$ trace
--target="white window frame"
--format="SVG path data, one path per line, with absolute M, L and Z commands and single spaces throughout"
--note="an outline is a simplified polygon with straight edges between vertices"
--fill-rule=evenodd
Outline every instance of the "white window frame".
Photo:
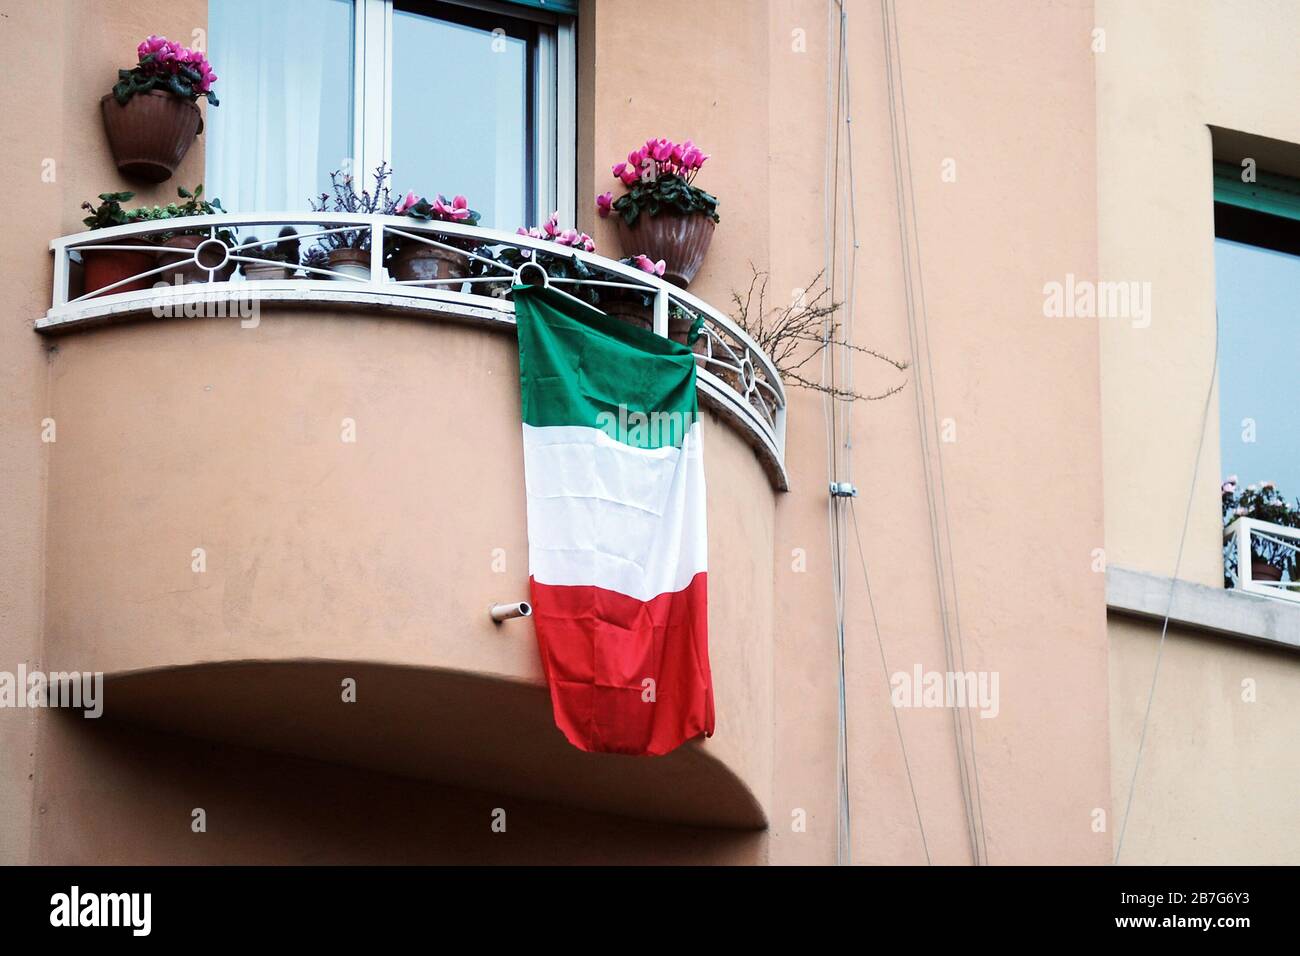
M 537 62 L 534 145 L 536 194 L 531 224 L 538 224 L 557 209 L 563 223 L 574 224 L 576 215 L 576 37 L 572 18 L 486 0 L 442 0 L 452 4 L 540 24 Z M 367 177 L 381 161 L 391 161 L 392 117 L 392 60 L 393 0 L 354 0 L 354 46 L 353 173 L 359 178 Z

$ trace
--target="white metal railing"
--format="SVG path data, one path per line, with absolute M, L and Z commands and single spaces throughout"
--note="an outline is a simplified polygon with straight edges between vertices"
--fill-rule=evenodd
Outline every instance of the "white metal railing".
M 520 279 L 520 269 L 499 260 L 512 249 L 516 260 L 555 257 L 582 264 L 586 277 L 575 278 L 538 273 L 526 262 L 528 281 L 543 281 L 565 292 L 629 290 L 653 296 L 652 329 L 660 335 L 669 335 L 670 319 L 680 323 L 703 319 L 701 338 L 696 348 L 700 394 L 736 425 L 756 447 L 777 487 L 787 487 L 784 465 L 785 393 L 773 361 L 732 319 L 691 294 L 655 276 L 603 257 L 527 236 L 448 222 L 424 222 L 407 217 L 292 212 L 268 214 L 223 214 L 146 222 L 80 233 L 52 240 L 54 279 L 51 309 L 35 324 L 38 332 L 56 334 L 115 317 L 151 312 L 160 317 L 188 302 L 250 299 L 259 302 L 355 303 L 389 309 L 423 311 L 462 318 L 514 323 L 510 287 Z M 277 233 L 285 226 L 293 227 L 302 251 L 348 233 L 348 245 L 366 247 L 369 259 L 359 270 L 328 265 L 293 265 L 289 276 L 252 278 L 236 273 L 235 266 L 286 266 L 259 250 L 277 244 L 278 235 L 262 235 L 266 227 Z M 393 241 L 422 243 L 467 257 L 471 274 L 461 277 L 400 281 L 390 276 L 385 256 Z M 156 255 L 159 263 L 93 290 L 84 288 L 84 254 L 117 250 Z M 176 232 L 203 238 L 195 248 L 161 247 L 156 239 Z M 240 238 L 256 231 L 256 241 Z
M 1225 584 L 1235 589 L 1300 603 L 1300 574 L 1297 569 L 1300 558 L 1300 530 L 1242 516 L 1224 528 Z

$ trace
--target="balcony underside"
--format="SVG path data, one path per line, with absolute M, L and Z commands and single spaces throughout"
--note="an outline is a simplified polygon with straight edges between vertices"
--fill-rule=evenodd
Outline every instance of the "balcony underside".
M 109 676 L 105 684 L 105 720 L 135 724 L 182 735 L 228 743 L 599 812 L 684 825 L 752 829 L 766 826 L 764 814 L 749 788 L 695 741 L 660 759 L 588 754 L 573 749 L 554 726 L 547 689 L 539 685 L 432 669 L 369 663 L 304 660 L 235 662 L 159 669 Z M 343 679 L 356 680 L 356 703 L 342 702 Z M 77 721 L 93 734 L 95 721 Z

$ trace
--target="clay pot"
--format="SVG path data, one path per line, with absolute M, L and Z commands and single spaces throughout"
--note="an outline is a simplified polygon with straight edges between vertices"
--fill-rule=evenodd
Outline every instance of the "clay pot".
M 470 262 L 466 256 L 449 250 L 417 242 L 407 242 L 390 260 L 390 274 L 399 281 L 422 281 L 468 277 L 470 270 Z M 440 288 L 456 288 L 449 284 Z
M 172 237 L 161 244 L 163 250 L 170 249 L 182 250 L 177 252 L 159 251 L 158 264 L 170 267 L 157 278 L 173 285 L 208 283 L 210 274 L 205 265 L 216 269 L 211 274 L 211 281 L 227 281 L 234 272 L 235 263 L 213 247 L 200 251 L 197 262 L 190 255 L 211 237 L 205 235 L 183 234 Z
M 628 256 L 643 254 L 654 260 L 664 259 L 667 267 L 665 279 L 685 289 L 699 271 L 716 227 L 713 220 L 700 213 L 688 215 L 669 210 L 652 216 L 644 212 L 638 216 L 635 225 L 630 226 L 619 216 L 616 221 L 624 254 Z
M 88 294 L 105 288 L 120 280 L 153 270 L 158 264 L 154 247 L 145 241 L 129 239 L 112 240 L 113 245 L 139 246 L 141 251 L 113 250 L 87 250 L 82 252 L 84 293 Z M 148 289 L 158 280 L 159 276 L 150 276 L 126 282 L 111 289 L 107 294 Z
M 261 280 L 281 280 L 293 277 L 296 271 L 293 267 L 285 265 L 261 264 L 243 264 L 242 271 L 246 279 L 254 281 Z
M 1283 569 L 1272 564 L 1260 557 L 1253 555 L 1251 563 L 1252 570 L 1251 575 L 1253 581 L 1281 582 L 1283 575 Z
M 679 318 L 670 314 L 668 324 L 668 337 L 673 341 L 685 345 L 694 324 L 694 319 L 687 319 Z M 703 336 L 701 336 L 691 348 L 696 352 L 703 352 L 704 348 Z
M 631 290 L 616 288 L 602 288 L 600 292 L 600 296 L 597 307 L 608 315 L 649 331 L 653 331 L 654 303 L 652 298 L 649 305 L 644 304 L 642 295 Z
M 629 289 L 615 288 L 603 288 L 596 306 L 608 315 L 622 320 L 637 327 L 652 331 L 654 327 L 654 301 L 652 297 L 649 305 L 644 304 L 644 295 Z M 670 311 L 668 325 L 668 338 L 685 346 L 695 320 L 676 317 Z M 705 345 L 702 337 L 691 347 L 694 352 L 703 353 Z
M 101 98 L 101 108 L 105 129 L 118 170 L 125 176 L 138 178 L 151 182 L 162 182 L 171 177 L 202 128 L 202 116 L 196 104 L 185 98 L 164 91 L 153 90 L 133 95 L 124 106 L 110 93 Z
M 370 272 L 371 252 L 367 250 L 345 247 L 329 251 L 328 256 L 330 270 L 341 273 L 345 276 L 366 280 L 370 279 Z M 338 279 L 335 275 L 329 279 Z

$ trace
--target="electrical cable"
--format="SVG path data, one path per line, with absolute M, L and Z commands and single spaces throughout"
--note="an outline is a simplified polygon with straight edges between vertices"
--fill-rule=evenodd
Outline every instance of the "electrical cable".
M 887 700 L 891 696 L 890 674 L 867 568 L 855 506 L 851 504 L 850 511 L 852 517 L 867 598 L 880 655 L 882 670 L 885 678 Z M 932 864 L 917 794 L 914 783 L 898 710 L 891 702 L 891 709 L 902 754 L 906 777 L 911 795 L 926 864 Z
M 1128 825 L 1131 815 L 1139 769 L 1141 764 L 1170 619 L 1175 596 L 1175 591 L 1181 568 L 1186 538 L 1195 497 L 1196 481 L 1199 471 L 1209 413 L 1216 383 L 1219 348 L 1219 316 L 1216 308 L 1214 352 L 1209 385 L 1206 395 L 1196 453 L 1194 460 L 1188 500 L 1173 573 L 1170 584 L 1167 608 L 1163 621 L 1146 705 L 1123 819 L 1118 837 L 1114 863 L 1119 864 Z
M 928 333 L 917 326 L 918 292 L 923 295 L 920 237 L 912 236 L 908 223 L 908 195 L 913 223 L 916 219 L 914 182 L 912 177 L 900 48 L 891 0 L 880 0 L 885 49 L 885 64 L 891 126 L 891 146 L 899 220 L 899 233 L 910 348 L 914 367 L 919 371 L 925 354 L 931 395 L 934 391 L 933 367 L 929 360 Z M 935 469 L 932 464 L 926 419 L 934 416 L 927 414 L 924 391 L 918 379 L 916 391 L 916 409 L 921 458 L 931 532 L 931 540 L 942 625 L 945 662 L 949 673 L 955 672 L 953 630 L 957 629 L 957 650 L 964 668 L 964 649 L 957 618 L 949 621 L 947 584 L 944 573 L 944 537 L 946 537 L 951 560 L 951 534 L 945 490 L 941 502 L 935 499 Z M 980 840 L 984 832 L 972 727 L 970 745 L 972 767 L 967 767 L 967 743 L 962 721 L 953 705 L 952 714 L 959 781 L 973 858 L 977 866 L 987 861 L 987 840 Z M 913 267 L 910 253 L 914 242 L 916 247 L 917 291 L 913 290 Z M 949 575 L 955 597 L 955 569 L 950 566 Z M 927 323 L 924 299 L 919 300 L 923 323 Z M 946 535 L 940 536 L 941 511 Z M 903 112 L 900 135 L 899 109 Z M 895 83 L 895 60 L 899 75 Z M 904 192 L 904 175 L 908 186 Z

